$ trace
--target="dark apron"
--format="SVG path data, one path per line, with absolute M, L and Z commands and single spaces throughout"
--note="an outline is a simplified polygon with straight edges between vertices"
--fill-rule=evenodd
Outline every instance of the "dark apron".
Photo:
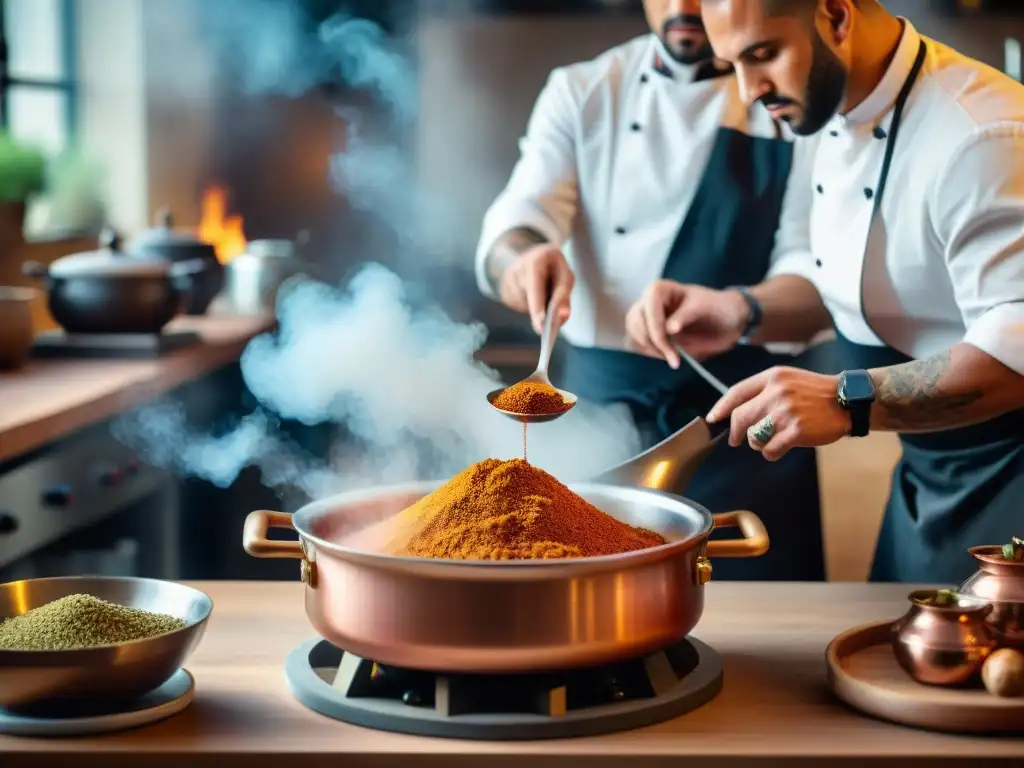
M 792 146 L 786 141 L 756 138 L 731 129 L 720 129 L 699 187 L 670 252 L 663 274 L 664 278 L 720 289 L 733 285 L 752 285 L 761 282 L 768 270 L 792 159 Z M 745 509 L 753 511 L 763 519 L 772 541 L 769 552 L 760 558 L 719 560 L 714 562 L 714 580 L 824 580 L 825 572 L 816 457 L 814 449 L 796 449 L 777 463 L 769 463 L 746 445 L 731 449 L 724 438 L 709 456 L 686 491 L 686 496 L 716 513 Z M 685 364 L 675 371 L 662 361 L 628 352 L 566 346 L 563 381 L 566 388 L 581 397 L 599 403 L 624 403 L 629 406 L 647 447 L 667 437 L 698 416 L 704 416 L 720 395 Z M 740 347 L 706 362 L 708 369 L 729 385 L 774 365 L 794 363 L 792 356 L 774 355 L 759 347 Z
M 966 551 L 970 546 L 1008 543 L 1012 536 L 1024 536 L 1024 411 L 1017 411 L 982 424 L 942 432 L 900 435 L 902 455 L 893 473 L 892 484 L 870 576 L 872 581 L 936 583 L 958 587 L 978 566 Z M 858 345 L 838 336 L 839 350 L 848 369 L 885 367 L 909 362 L 913 359 L 892 348 Z
M 966 551 L 970 546 L 1005 543 L 1024 531 L 1024 411 L 1017 411 L 978 425 L 932 433 L 900 435 L 902 454 L 895 470 L 870 576 L 871 581 L 935 583 L 957 586 L 976 570 L 976 564 Z M 872 223 L 877 215 L 887 181 L 904 108 L 925 60 L 926 45 L 923 40 L 913 67 L 895 103 L 886 148 L 873 205 Z M 853 343 L 837 332 L 837 348 L 845 369 L 872 369 L 908 363 L 914 359 L 891 347 L 874 347 Z

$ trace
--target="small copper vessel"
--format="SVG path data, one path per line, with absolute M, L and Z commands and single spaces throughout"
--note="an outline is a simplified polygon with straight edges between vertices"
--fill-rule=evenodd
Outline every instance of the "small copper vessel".
M 976 546 L 967 551 L 979 562 L 979 570 L 965 581 L 958 592 L 963 595 L 977 597 L 990 603 L 993 609 L 986 620 L 995 635 L 1000 647 L 1012 647 L 1024 652 L 1024 562 L 1009 561 L 1003 558 L 1001 546 Z
M 976 682 L 985 659 L 998 645 L 985 620 L 993 608 L 990 604 L 978 598 L 954 594 L 954 603 L 943 605 L 932 602 L 940 590 L 923 590 L 910 593 L 911 609 L 893 625 L 892 640 L 895 657 L 902 668 L 915 680 L 925 684 L 941 686 L 961 686 Z

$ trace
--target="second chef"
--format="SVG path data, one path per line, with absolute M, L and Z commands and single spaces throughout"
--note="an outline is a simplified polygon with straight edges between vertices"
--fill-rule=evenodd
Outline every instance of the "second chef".
M 627 346 L 626 312 L 643 294 L 657 293 L 669 278 L 697 291 L 797 280 L 809 259 L 805 247 L 809 203 L 809 170 L 781 127 L 759 103 L 749 109 L 742 101 L 732 69 L 715 62 L 701 23 L 699 0 L 647 0 L 644 5 L 652 32 L 612 49 L 591 60 L 553 70 L 539 97 L 520 145 L 521 155 L 504 190 L 486 214 L 477 254 L 477 276 L 482 292 L 527 315 L 538 332 L 549 300 L 553 297 L 568 350 L 562 386 L 595 403 L 627 403 L 648 445 L 663 439 L 709 408 L 718 394 L 668 350 L 669 364 L 637 354 Z M 785 530 L 765 557 L 716 563 L 715 578 L 817 580 L 825 578 L 815 451 L 795 451 L 771 468 L 754 451 L 734 452 L 723 441 L 703 465 L 685 494 L 715 513 L 744 508 L 756 512 L 771 530 Z M 707 366 L 724 382 L 738 381 L 776 364 L 795 364 L 793 355 L 752 344 L 721 353 L 707 350 Z M 829 324 L 828 315 L 820 308 L 800 319 L 812 332 Z M 754 335 L 759 321 L 753 304 L 746 335 Z

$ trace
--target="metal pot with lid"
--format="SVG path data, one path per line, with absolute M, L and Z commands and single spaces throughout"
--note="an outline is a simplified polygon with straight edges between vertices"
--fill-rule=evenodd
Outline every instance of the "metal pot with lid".
M 159 333 L 165 325 L 182 311 L 192 284 L 192 276 L 205 268 L 205 261 L 196 260 L 173 263 L 163 258 L 132 254 L 122 249 L 122 240 L 116 231 L 108 227 L 100 234 L 100 250 L 69 255 L 58 259 L 48 266 L 35 261 L 24 262 L 22 269 L 24 274 L 42 281 L 46 290 L 49 310 L 55 321 L 69 333 L 143 333 L 148 334 Z
M 218 259 L 214 245 L 200 240 L 193 230 L 174 227 L 171 209 L 166 206 L 157 211 L 154 227 L 142 232 L 132 240 L 130 250 L 135 254 L 163 258 L 171 262 L 202 261 L 205 266 L 193 274 L 192 282 L 184 312 L 189 315 L 203 315 L 224 286 L 224 268 Z

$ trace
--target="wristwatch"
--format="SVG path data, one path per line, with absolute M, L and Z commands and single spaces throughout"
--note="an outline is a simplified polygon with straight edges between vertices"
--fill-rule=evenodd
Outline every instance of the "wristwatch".
M 740 286 L 732 286 L 729 290 L 735 290 L 741 294 L 748 306 L 748 318 L 737 344 L 747 345 L 760 327 L 763 316 L 763 310 L 760 303 L 749 291 L 746 287 Z
M 837 391 L 837 403 L 851 415 L 851 425 L 850 437 L 863 437 L 869 433 L 871 409 L 876 397 L 875 386 L 870 374 L 865 370 L 843 371 L 839 376 Z

